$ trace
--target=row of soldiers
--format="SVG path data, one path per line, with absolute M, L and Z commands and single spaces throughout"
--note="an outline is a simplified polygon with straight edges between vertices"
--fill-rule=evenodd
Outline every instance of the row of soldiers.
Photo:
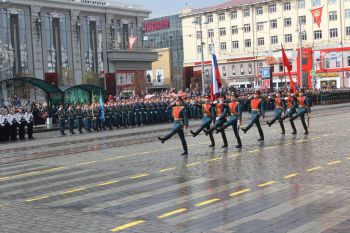
M 257 141 L 265 141 L 264 133 L 261 126 L 260 119 L 264 119 L 266 102 L 270 102 L 275 105 L 274 118 L 266 123 L 270 128 L 278 120 L 283 134 L 285 134 L 285 130 L 283 121 L 289 119 L 291 126 L 293 130 L 292 134 L 296 134 L 297 132 L 294 122 L 299 117 L 307 136 L 308 132 L 308 126 L 305 120 L 305 114 L 310 118 L 311 108 L 311 100 L 302 89 L 297 96 L 290 92 L 290 91 L 284 95 L 281 91 L 272 94 L 267 98 L 263 96 L 257 91 L 252 95 L 241 98 L 235 93 L 231 93 L 228 99 L 222 94 L 216 101 L 212 102 L 208 95 L 204 103 L 197 105 L 202 108 L 203 114 L 201 126 L 196 131 L 191 130 L 190 132 L 194 138 L 203 131 L 210 139 L 211 144 L 208 147 L 215 147 L 214 132 L 221 133 L 224 148 L 228 147 L 228 142 L 226 136 L 225 129 L 232 126 L 233 132 L 237 142 L 236 148 L 242 148 L 242 142 L 239 133 L 240 127 L 245 134 L 255 124 L 258 130 L 260 138 Z M 182 144 L 184 151 L 181 155 L 188 155 L 188 149 L 183 129 L 188 127 L 189 123 L 188 118 L 188 109 L 185 102 L 181 97 L 177 97 L 176 101 L 172 106 L 172 112 L 174 120 L 174 125 L 171 131 L 165 137 L 157 137 L 163 143 L 172 137 L 173 135 L 178 134 Z M 242 127 L 242 103 L 250 106 L 250 122 L 244 127 Z
M 33 116 L 31 108 L 25 110 L 22 108 L 12 108 L 8 110 L 6 109 L 0 109 L 0 142 L 15 141 L 19 139 L 24 141 L 25 137 L 25 133 L 27 130 L 27 135 L 28 139 L 33 139 Z

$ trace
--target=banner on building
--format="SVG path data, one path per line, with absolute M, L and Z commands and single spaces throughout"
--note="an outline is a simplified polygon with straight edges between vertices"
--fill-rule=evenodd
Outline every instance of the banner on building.
M 312 16 L 313 14 L 314 22 L 318 25 L 319 29 L 320 27 L 322 17 L 322 13 L 323 7 L 321 7 L 311 10 Z

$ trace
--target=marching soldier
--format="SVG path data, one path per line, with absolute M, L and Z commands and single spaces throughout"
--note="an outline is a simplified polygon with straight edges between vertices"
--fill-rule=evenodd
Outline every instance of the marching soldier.
M 17 139 L 17 133 L 18 123 L 16 118 L 16 114 L 14 109 L 12 109 L 10 114 L 8 116 L 9 121 L 10 125 L 10 137 L 11 141 L 16 141 Z
M 236 93 L 232 93 L 230 97 L 231 98 L 231 102 L 227 104 L 228 111 L 229 115 L 229 121 L 227 122 L 217 129 L 216 133 L 218 133 L 224 131 L 227 127 L 232 126 L 234 134 L 236 138 L 238 144 L 235 148 L 242 148 L 242 144 L 241 139 L 239 135 L 239 131 L 238 130 L 241 124 L 242 116 L 242 111 L 240 102 L 238 100 L 238 96 Z
M 24 116 L 26 122 L 27 128 L 28 139 L 34 139 L 33 134 L 33 118 L 32 109 L 30 108 L 29 107 Z
M 84 112 L 79 104 L 76 109 L 77 125 L 78 130 L 80 133 L 80 134 L 84 133 L 82 131 L 83 126 Z
M 214 112 L 215 110 L 210 100 L 210 96 L 206 96 L 206 98 L 205 103 L 201 105 L 202 111 L 203 111 L 202 124 L 200 128 L 194 132 L 195 131 L 190 130 L 190 133 L 195 137 L 204 129 L 210 130 L 211 121 L 212 123 L 214 120 L 213 115 L 214 117 Z M 210 132 L 209 134 L 208 132 L 211 143 L 209 146 L 210 147 L 215 147 L 215 141 L 212 132 Z
M 283 121 L 288 118 L 291 118 L 296 112 L 297 106 L 298 108 L 297 100 L 293 93 L 292 94 L 289 90 L 287 94 L 288 95 L 285 99 L 285 101 L 287 108 L 286 113 L 281 119 L 281 121 Z M 294 130 L 292 134 L 296 134 L 296 132 Z M 293 129 L 293 126 L 292 127 Z
M 100 121 L 99 118 L 100 116 L 99 111 L 100 113 L 100 109 L 96 103 L 93 107 L 93 127 L 94 131 L 99 131 L 100 129 L 100 123 L 99 125 Z
M 75 134 L 74 129 L 74 122 L 76 117 L 76 113 L 73 108 L 72 105 L 70 105 L 67 111 L 68 122 L 69 126 L 69 130 L 71 134 Z
M 285 101 L 282 97 L 282 92 L 280 91 L 279 90 L 276 94 L 276 98 L 270 97 L 270 101 L 274 102 L 275 108 L 274 113 L 274 117 L 271 121 L 267 121 L 268 126 L 270 127 L 274 124 L 277 119 L 279 123 L 282 130 L 282 134 L 285 134 L 285 128 L 282 119 L 282 114 L 284 114 L 286 109 L 286 106 Z
M 87 106 L 86 109 L 86 113 L 85 111 L 86 117 L 86 130 L 87 132 L 91 132 L 92 122 L 94 117 L 93 113 L 93 109 L 92 104 L 91 106 Z
M 61 135 L 66 135 L 65 132 L 65 124 L 66 118 L 65 120 L 66 115 L 65 111 L 62 104 L 61 106 L 60 104 L 60 106 L 56 114 L 58 116 L 60 127 L 60 131 Z
M 225 96 L 221 95 L 218 102 L 215 101 L 213 104 L 215 105 L 215 114 L 214 116 L 215 124 L 207 130 L 205 129 L 203 130 L 205 133 L 207 135 L 211 133 L 218 128 L 222 126 L 226 123 L 226 118 L 228 111 L 227 107 L 225 103 Z M 222 147 L 222 148 L 226 148 L 228 145 L 226 135 L 224 130 L 222 130 L 221 133 L 224 144 Z
M 23 110 L 24 109 L 20 108 L 18 113 L 16 115 L 16 119 L 18 123 L 19 133 L 19 138 L 20 140 L 24 140 L 25 138 L 25 129 L 26 121 L 24 115 Z
M 302 90 L 299 92 L 299 96 L 297 99 L 298 107 L 297 114 L 290 118 L 290 122 L 293 129 L 293 134 L 296 134 L 297 132 L 294 122 L 295 119 L 300 118 L 301 121 L 305 131 L 305 133 L 303 134 L 307 135 L 308 133 L 308 126 L 306 125 L 305 118 L 305 114 L 308 114 L 308 117 L 310 117 L 309 115 L 311 112 L 311 105 L 310 100 L 309 98 L 304 96 L 304 90 Z
M 184 151 L 181 155 L 187 155 L 188 153 L 187 143 L 185 139 L 183 128 L 188 128 L 188 119 L 185 107 L 183 105 L 183 101 L 181 97 L 177 97 L 176 102 L 176 106 L 173 106 L 172 111 L 174 119 L 174 124 L 173 128 L 170 133 L 165 136 L 164 138 L 158 137 L 159 140 L 163 143 L 177 133 L 181 140 Z
M 247 102 L 250 102 L 251 112 L 251 119 L 249 123 L 246 127 L 242 128 L 242 130 L 245 134 L 254 124 L 257 126 L 259 132 L 260 138 L 257 140 L 260 141 L 264 141 L 264 134 L 260 124 L 260 120 L 259 120 L 261 116 L 264 117 L 264 111 L 263 101 L 260 97 L 260 94 L 257 90 L 252 97 L 248 98 Z

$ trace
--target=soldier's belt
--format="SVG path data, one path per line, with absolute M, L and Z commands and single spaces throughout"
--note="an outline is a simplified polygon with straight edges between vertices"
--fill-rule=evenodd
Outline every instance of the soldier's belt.
M 212 116 L 208 114 L 203 114 L 203 116 L 210 117 Z
M 299 107 L 305 108 L 307 107 L 303 105 L 299 105 Z
M 237 113 L 230 113 L 230 115 L 238 116 L 237 115 L 239 114 Z
M 182 121 L 184 119 L 182 118 L 174 118 L 175 121 Z
M 259 111 L 259 109 L 252 109 L 252 111 Z

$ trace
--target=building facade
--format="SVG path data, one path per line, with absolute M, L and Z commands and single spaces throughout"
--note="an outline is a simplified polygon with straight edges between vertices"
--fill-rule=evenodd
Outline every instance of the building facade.
M 145 71 L 151 67 L 151 63 L 158 58 L 156 53 L 144 47 L 142 35 L 142 21 L 149 16 L 150 12 L 136 5 L 128 5 L 107 0 L 48 0 L 44 1 L 38 0 L 3 0 L 0 4 L 1 46 L 12 54 L 10 73 L 8 72 L 2 77 L 33 77 L 45 80 L 62 89 L 79 84 L 95 84 L 107 89 L 109 95 L 125 89 L 141 90 L 143 84 L 135 84 L 136 80 L 140 82 L 145 82 Z M 118 86 L 118 73 L 128 72 L 131 84 L 127 86 Z M 131 38 L 136 41 L 131 52 L 129 48 Z
M 218 59 L 219 67 L 223 82 L 227 85 L 245 88 L 249 87 L 262 88 L 267 87 L 265 82 L 261 78 L 261 70 L 268 66 L 265 59 L 276 61 L 273 67 L 273 87 L 283 87 L 288 80 L 282 64 L 281 45 L 283 45 L 293 68 L 291 73 L 294 80 L 300 86 L 312 88 L 315 82 L 317 88 L 328 86 L 340 88 L 349 87 L 350 65 L 350 0 L 286 0 L 278 1 L 268 0 L 264 1 L 258 0 L 232 0 L 223 4 L 199 10 L 185 9 L 181 14 L 184 39 L 184 80 L 188 87 L 191 83 L 201 83 L 201 56 L 202 48 L 204 53 L 205 75 L 207 86 L 210 82 L 210 52 L 214 46 Z M 322 14 L 320 28 L 314 21 L 311 10 L 322 7 Z M 299 51 L 302 46 L 302 57 Z
M 171 64 L 170 88 L 181 89 L 183 86 L 183 43 L 182 30 L 181 19 L 178 14 L 174 15 L 146 20 L 143 25 L 143 27 L 145 38 L 145 42 L 148 47 L 157 49 L 170 48 Z M 170 87 L 162 87 L 158 86 L 158 88 L 168 88 Z

